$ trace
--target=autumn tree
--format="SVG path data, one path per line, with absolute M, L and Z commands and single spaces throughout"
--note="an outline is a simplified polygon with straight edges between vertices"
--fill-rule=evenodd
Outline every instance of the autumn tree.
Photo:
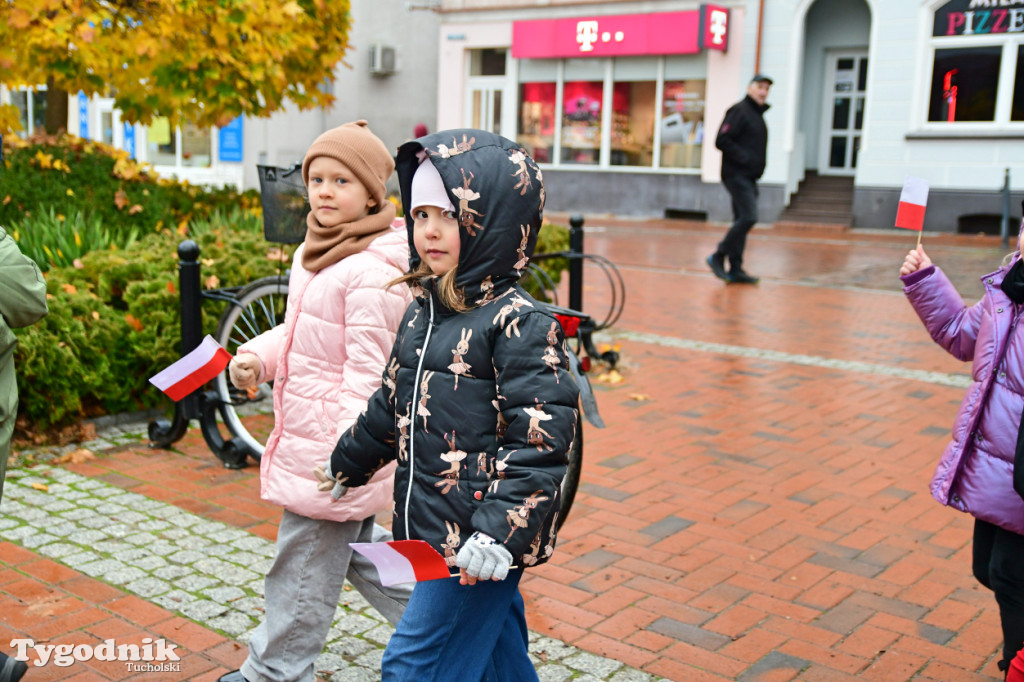
M 329 106 L 334 98 L 321 86 L 333 80 L 333 69 L 346 54 L 350 15 L 347 0 L 0 0 L 0 83 L 11 88 L 47 86 L 47 131 L 67 126 L 67 92 L 112 97 L 125 121 L 147 124 L 157 115 L 170 118 L 172 125 L 186 120 L 201 126 L 221 126 L 241 114 L 264 118 L 284 108 L 290 101 L 300 109 Z M 0 134 L 19 128 L 17 109 L 0 106 Z

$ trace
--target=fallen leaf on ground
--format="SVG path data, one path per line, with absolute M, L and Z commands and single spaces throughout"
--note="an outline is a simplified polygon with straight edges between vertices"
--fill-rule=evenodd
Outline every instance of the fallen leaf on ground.
M 95 454 L 91 451 L 85 448 L 80 448 L 67 453 L 53 460 L 56 463 L 71 463 L 78 464 L 95 459 Z
M 32 483 L 31 486 L 33 489 L 45 492 L 48 492 L 48 487 L 46 484 L 38 483 Z
M 631 394 L 630 399 L 634 401 L 646 401 L 651 400 L 650 395 L 646 394 Z
M 615 385 L 624 382 L 624 377 L 616 370 L 611 370 L 598 376 L 593 380 L 598 383 Z

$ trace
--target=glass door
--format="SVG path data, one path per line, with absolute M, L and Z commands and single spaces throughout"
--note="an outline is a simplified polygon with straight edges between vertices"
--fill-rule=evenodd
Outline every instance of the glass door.
M 868 60 L 866 51 L 829 52 L 826 63 L 825 84 L 826 99 L 823 106 L 822 135 L 819 162 L 819 173 L 825 175 L 854 175 L 856 167 L 864 120 Z

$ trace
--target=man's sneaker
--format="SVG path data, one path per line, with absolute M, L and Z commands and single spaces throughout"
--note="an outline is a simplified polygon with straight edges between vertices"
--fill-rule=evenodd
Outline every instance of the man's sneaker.
M 738 284 L 756 284 L 759 282 L 759 278 L 751 275 L 740 269 L 733 269 L 728 275 L 728 282 Z
M 729 276 L 724 267 L 724 256 L 717 254 L 709 255 L 706 261 L 715 276 L 727 282 L 729 281 Z

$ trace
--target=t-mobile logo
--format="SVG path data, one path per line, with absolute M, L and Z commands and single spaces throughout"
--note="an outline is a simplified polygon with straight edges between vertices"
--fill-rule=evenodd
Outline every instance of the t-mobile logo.
M 593 51 L 593 45 L 598 39 L 598 21 L 579 21 L 577 24 L 577 35 L 576 40 L 580 45 L 580 52 L 586 52 Z
M 711 10 L 709 20 L 709 31 L 713 36 L 713 43 L 719 45 L 723 44 L 723 38 L 727 31 L 728 13 L 721 10 Z

